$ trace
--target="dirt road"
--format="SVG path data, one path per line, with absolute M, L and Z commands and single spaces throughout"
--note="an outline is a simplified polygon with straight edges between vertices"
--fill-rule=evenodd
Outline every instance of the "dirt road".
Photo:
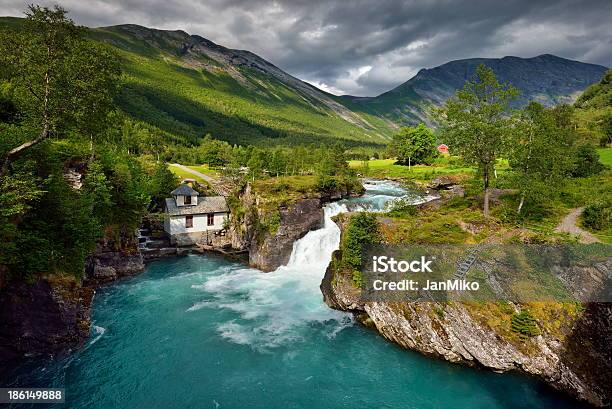
M 569 214 L 559 223 L 555 230 L 557 232 L 565 232 L 579 237 L 580 242 L 588 244 L 591 243 L 600 242 L 600 240 L 592 234 L 584 230 L 577 225 L 578 218 L 582 213 L 584 211 L 584 207 L 579 207 L 571 210 Z

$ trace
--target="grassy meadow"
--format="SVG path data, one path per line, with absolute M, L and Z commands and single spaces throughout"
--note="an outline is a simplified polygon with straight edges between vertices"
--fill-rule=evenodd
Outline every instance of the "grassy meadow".
M 597 151 L 599 154 L 601 163 L 607 166 L 612 167 L 612 148 L 598 148 Z
M 455 157 L 447 155 L 443 155 L 438 158 L 430 165 L 415 165 L 410 167 L 402 165 L 396 163 L 396 159 L 377 159 L 365 161 L 357 160 L 353 160 L 349 161 L 349 166 L 355 169 L 362 175 L 366 177 L 400 179 L 409 179 L 419 181 L 425 181 L 433 179 L 439 176 L 454 174 L 475 174 L 475 169 L 464 165 Z M 506 160 L 499 160 L 496 169 L 499 175 L 509 168 Z

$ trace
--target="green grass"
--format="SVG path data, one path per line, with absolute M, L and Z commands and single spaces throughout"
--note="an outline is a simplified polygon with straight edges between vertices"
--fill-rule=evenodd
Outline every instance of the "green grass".
M 448 159 L 442 158 L 437 162 L 430 166 L 422 165 L 416 165 L 411 167 L 395 164 L 396 159 L 379 159 L 366 161 L 367 167 L 364 168 L 364 161 L 356 160 L 349 161 L 349 166 L 357 170 L 365 176 L 384 178 L 401 178 L 423 180 L 431 179 L 437 176 L 448 174 L 469 173 L 474 173 L 473 168 L 461 166 L 451 165 L 448 163 Z
M 195 180 L 199 183 L 201 184 L 208 185 L 208 182 L 201 178 L 178 167 L 171 164 L 167 166 L 170 170 L 172 172 L 180 178 L 183 179 L 191 179 Z
M 207 165 L 196 165 L 192 166 L 186 166 L 189 168 L 204 174 L 214 176 L 218 176 L 218 172 L 216 170 L 212 169 Z
M 599 154 L 600 158 L 600 162 L 605 165 L 608 166 L 612 167 L 612 148 L 598 148 L 597 151 Z

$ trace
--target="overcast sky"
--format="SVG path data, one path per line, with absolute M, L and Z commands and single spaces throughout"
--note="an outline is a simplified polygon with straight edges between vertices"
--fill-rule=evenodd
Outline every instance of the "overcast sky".
M 567 0 L 528 0 L 522 1 L 500 0 L 424 0 L 420 1 L 348 0 L 319 1 L 315 0 L 268 1 L 264 0 L 88 0 L 38 1 L 0 0 L 0 15 L 21 16 L 27 3 L 60 4 L 70 11 L 71 18 L 81 25 L 98 26 L 131 23 L 162 29 L 181 29 L 191 34 L 198 34 L 226 47 L 250 50 L 295 76 L 336 94 L 374 96 L 405 82 L 420 69 L 433 67 L 455 59 L 475 57 L 499 57 L 510 55 L 529 57 L 547 53 L 582 61 L 612 66 L 612 0 L 573 1 Z

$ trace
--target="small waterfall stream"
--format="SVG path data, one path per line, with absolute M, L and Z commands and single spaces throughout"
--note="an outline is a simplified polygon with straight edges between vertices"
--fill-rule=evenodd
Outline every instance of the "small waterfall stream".
M 329 203 L 324 208 L 324 224 L 322 228 L 309 232 L 301 239 L 294 243 L 293 250 L 288 265 L 280 268 L 281 272 L 290 269 L 297 269 L 309 274 L 317 274 L 321 277 L 330 261 L 332 253 L 338 248 L 340 239 L 340 231 L 337 225 L 333 222 L 332 217 L 350 211 L 384 211 L 391 202 L 400 199 L 406 199 L 415 204 L 431 200 L 432 196 L 423 197 L 407 191 L 396 183 L 389 181 L 379 181 L 369 180 L 364 183 L 367 192 L 361 197 Z

